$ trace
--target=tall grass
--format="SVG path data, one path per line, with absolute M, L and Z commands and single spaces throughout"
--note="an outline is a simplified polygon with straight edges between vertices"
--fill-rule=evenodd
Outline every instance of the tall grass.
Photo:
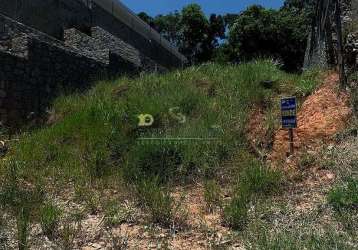
M 170 194 L 161 187 L 190 181 L 204 177 L 209 179 L 214 176 L 222 166 L 222 162 L 228 160 L 239 150 L 244 150 L 246 145 L 245 128 L 249 112 L 254 105 L 273 106 L 272 97 L 282 94 L 296 94 L 298 89 L 306 92 L 314 84 L 312 75 L 304 75 L 300 76 L 284 73 L 269 61 L 259 61 L 235 66 L 228 66 L 209 64 L 176 71 L 162 75 L 151 74 L 132 79 L 126 78 L 100 82 L 88 92 L 59 97 L 53 105 L 52 124 L 21 135 L 19 142 L 12 143 L 10 152 L 0 164 L 0 179 L 7 184 L 11 178 L 17 183 L 30 183 L 37 187 L 50 182 L 54 188 L 61 188 L 68 183 L 81 187 L 86 182 L 88 186 L 99 181 L 104 182 L 108 179 L 121 179 L 127 184 L 136 186 L 147 207 L 152 211 L 154 219 L 165 223 L 171 215 L 172 204 Z M 16 189 L 4 183 L 1 187 L 0 197 L 6 206 L 17 204 Z M 154 123 L 149 127 L 140 127 L 138 117 L 142 114 L 154 117 Z M 43 218 L 44 224 L 49 224 L 51 234 L 57 220 L 49 210 L 48 218 Z M 271 88 L 262 87 L 262 81 L 272 81 L 275 85 Z M 248 176 L 255 181 L 261 182 L 260 176 Z M 159 211 L 154 206 L 158 205 L 164 209 Z M 156 140 L 141 140 L 144 138 L 156 138 Z M 148 201 L 148 194 L 154 199 Z M 156 179 L 155 185 L 149 181 Z M 151 189 L 139 189 L 144 186 Z
M 53 107 L 57 120 L 55 124 L 22 136 L 20 143 L 14 145 L 8 161 L 21 166 L 18 172 L 22 178 L 35 180 L 40 175 L 50 177 L 56 180 L 63 178 L 77 180 L 84 178 L 92 180 L 119 173 L 122 169 L 135 171 L 126 175 L 130 182 L 141 176 L 150 174 L 162 176 L 165 182 L 179 175 L 211 174 L 221 161 L 233 154 L 237 148 L 245 143 L 244 130 L 248 112 L 255 103 L 268 102 L 276 90 L 261 88 L 260 81 L 273 80 L 284 86 L 299 84 L 298 77 L 280 71 L 267 60 L 235 66 L 205 65 L 163 75 L 147 75 L 141 78 L 130 79 L 124 78 L 110 82 L 101 82 L 87 93 L 61 97 L 56 102 Z M 161 141 L 143 146 L 136 140 L 142 137 L 201 138 L 218 138 L 217 142 L 204 142 L 182 141 L 174 145 Z M 138 128 L 138 118 L 139 114 L 151 114 L 156 120 L 151 128 Z M 186 123 L 180 123 L 173 113 L 173 107 L 176 112 L 186 116 Z M 219 128 L 219 133 L 213 133 L 213 128 Z

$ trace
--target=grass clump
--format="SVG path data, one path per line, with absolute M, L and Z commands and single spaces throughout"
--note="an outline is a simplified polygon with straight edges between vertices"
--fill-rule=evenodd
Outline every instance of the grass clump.
M 105 224 L 110 227 L 117 226 L 125 222 L 130 223 L 134 221 L 135 221 L 135 210 L 130 206 L 126 206 L 122 205 L 119 201 L 115 200 L 110 200 L 109 202 L 108 200 L 104 206 L 105 220 Z
M 207 205 L 209 211 L 213 211 L 215 207 L 219 206 L 220 207 L 222 205 L 221 192 L 220 186 L 218 184 L 215 180 L 207 180 L 204 184 L 204 198 Z
M 57 207 L 54 205 L 50 203 L 45 203 L 42 207 L 40 211 L 40 224 L 43 232 L 49 239 L 53 239 L 56 235 L 60 220 L 61 214 L 61 210 Z
M 30 228 L 30 214 L 28 210 L 23 208 L 22 208 L 17 216 L 17 221 L 16 219 L 17 225 L 17 231 L 18 249 L 21 250 L 27 250 L 29 246 L 28 244 L 28 240 Z
M 174 219 L 175 214 L 176 206 L 174 199 L 172 198 L 168 189 L 161 187 L 159 183 L 157 177 L 152 179 L 143 179 L 137 186 L 137 191 L 138 197 L 140 202 L 142 202 L 145 208 L 150 214 L 152 222 L 162 224 L 160 225 L 169 226 Z
M 348 209 L 353 209 L 357 210 L 358 208 L 358 180 L 353 178 L 352 178 L 347 181 L 347 182 L 345 186 L 339 186 L 332 189 L 328 195 L 328 199 L 329 203 L 333 206 L 336 211 L 340 211 Z
M 247 196 L 260 195 L 268 195 L 276 193 L 279 189 L 282 179 L 282 175 L 279 171 L 273 170 L 263 165 L 258 161 L 253 159 L 248 163 L 249 165 L 244 169 L 240 175 L 240 178 L 238 186 L 238 192 L 246 193 L 250 194 Z
M 233 198 L 229 204 L 225 207 L 224 211 L 224 215 L 226 220 L 229 225 L 235 229 L 240 230 L 246 225 L 248 218 L 248 210 L 251 202 L 255 199 L 276 193 L 279 189 L 281 183 L 282 177 L 281 173 L 270 169 L 265 166 L 256 160 L 250 160 L 244 165 L 246 165 L 240 174 L 240 178 L 235 191 Z
M 246 244 L 247 249 L 272 249 L 283 250 L 290 249 L 294 250 L 309 249 L 321 250 L 332 249 L 343 249 L 341 250 L 355 249 L 351 243 L 351 239 L 347 235 L 339 233 L 332 228 L 329 228 L 320 233 L 318 230 L 306 229 L 303 231 L 299 231 L 303 229 L 302 228 L 294 230 L 280 230 L 277 232 L 268 232 L 266 228 L 261 228 L 256 231 L 250 235 L 249 240 Z

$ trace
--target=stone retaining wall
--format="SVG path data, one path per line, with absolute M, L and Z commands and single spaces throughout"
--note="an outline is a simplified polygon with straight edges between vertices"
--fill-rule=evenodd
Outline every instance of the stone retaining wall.
M 182 66 L 183 61 L 161 46 L 160 42 L 149 40 L 129 26 L 94 3 L 90 6 L 86 6 L 82 0 L 18 0 L 14 1 L 6 0 L 0 0 L 0 123 L 15 128 L 43 114 L 57 96 L 64 92 L 88 88 L 96 80 L 126 74 L 138 74 L 142 72 L 165 72 L 170 68 Z M 7 17 L 1 13 L 6 13 Z
M 102 62 L 62 43 L 60 41 L 54 40 L 41 33 L 22 33 L 21 31 L 29 32 L 22 24 L 15 28 L 16 24 L 6 20 L 8 24 L 1 34 L 0 61 L 0 121 L 16 128 L 28 120 L 38 116 L 44 112 L 54 98 L 64 91 L 87 88 L 95 80 L 102 78 L 108 74 L 108 64 Z M 7 34 L 4 30 L 8 30 Z
M 152 61 L 167 68 L 173 68 L 180 67 L 185 63 L 182 58 L 178 57 L 173 48 L 167 48 L 161 44 L 161 41 L 157 39 L 150 39 L 141 32 L 137 31 L 134 23 L 138 21 L 133 17 L 133 25 L 126 23 L 115 17 L 96 3 L 96 1 L 86 0 L 0 0 L 0 13 L 4 14 L 18 21 L 45 33 L 62 41 L 64 29 L 76 28 L 82 32 L 89 34 L 91 27 L 100 27 L 138 50 L 142 56 L 146 57 Z M 148 27 L 148 34 L 156 32 Z

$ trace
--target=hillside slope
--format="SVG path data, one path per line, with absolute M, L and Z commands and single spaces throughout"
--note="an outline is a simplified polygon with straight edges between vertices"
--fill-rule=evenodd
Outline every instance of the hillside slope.
M 269 61 L 259 61 L 237 66 L 204 65 L 162 75 L 146 75 L 135 79 L 125 78 L 100 83 L 90 91 L 59 98 L 53 106 L 48 125 L 19 135 L 19 141 L 13 141 L 8 145 L 9 151 L 0 162 L 0 243 L 6 247 L 27 246 L 33 249 L 119 249 L 123 248 L 136 249 L 159 248 L 182 249 L 205 249 L 217 247 L 245 248 L 273 248 L 284 249 L 290 246 L 312 248 L 317 244 L 323 249 L 333 247 L 332 242 L 313 230 L 298 241 L 293 237 L 297 231 L 279 231 L 280 228 L 291 228 L 284 221 L 291 221 L 290 211 L 296 211 L 301 205 L 289 203 L 293 190 L 298 190 L 297 185 L 279 171 L 268 168 L 252 154 L 252 148 L 246 137 L 249 114 L 259 106 L 264 118 L 260 124 L 266 131 L 274 131 L 279 128 L 278 101 L 281 96 L 296 95 L 302 103 L 319 83 L 319 74 L 310 71 L 302 75 L 285 74 Z M 332 233 L 335 245 L 345 247 L 353 242 L 351 233 L 344 231 L 344 238 Z M 281 234 L 285 235 L 279 243 L 274 239 Z M 326 84 L 314 94 L 325 92 Z M 296 200 L 303 200 L 298 192 Z M 294 230 L 303 229 L 294 224 Z

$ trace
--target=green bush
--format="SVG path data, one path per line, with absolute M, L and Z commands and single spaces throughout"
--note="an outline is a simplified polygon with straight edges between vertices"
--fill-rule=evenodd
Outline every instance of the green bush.
M 345 186 L 340 186 L 336 187 L 329 192 L 328 197 L 328 202 L 333 206 L 335 210 L 340 211 L 342 211 L 346 209 L 358 209 L 358 180 L 356 179 L 350 178 L 347 182 Z
M 40 224 L 43 232 L 49 239 L 53 239 L 56 235 L 59 224 L 61 213 L 60 209 L 55 206 L 54 205 L 49 203 L 45 203 L 41 208 L 39 218 L 40 216 Z
M 140 201 L 148 211 L 150 213 L 152 222 L 162 224 L 160 225 L 169 226 L 174 219 L 175 211 L 175 202 L 173 198 L 172 198 L 168 189 L 160 187 L 159 181 L 157 177 L 152 179 L 144 179 L 137 184 L 137 191 L 138 197 Z

